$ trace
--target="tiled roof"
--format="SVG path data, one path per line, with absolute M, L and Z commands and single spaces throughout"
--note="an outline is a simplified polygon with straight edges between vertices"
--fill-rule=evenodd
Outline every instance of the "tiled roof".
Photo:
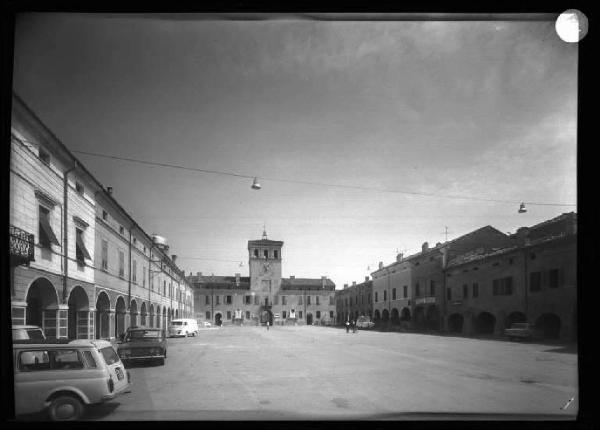
M 236 276 L 191 276 L 187 278 L 189 283 L 193 285 L 198 285 L 203 288 L 227 288 L 234 289 L 232 288 L 247 289 L 250 287 L 250 277 L 239 277 L 239 285 L 236 285 Z
M 577 218 L 577 214 L 574 212 L 570 212 L 568 213 L 564 213 L 556 217 L 549 220 L 544 221 L 528 228 L 532 229 L 536 229 L 547 226 L 547 225 L 569 219 L 573 219 L 575 222 Z
M 285 278 L 281 280 L 281 288 L 286 290 L 299 289 L 309 289 L 314 290 L 319 289 L 323 289 L 322 279 L 312 278 Z M 325 279 L 325 289 L 335 289 L 335 284 L 329 279 Z
M 498 248 L 494 248 L 490 251 L 486 252 L 481 248 L 472 252 L 466 253 L 458 256 L 450 261 L 447 265 L 448 269 L 449 268 L 457 266 L 475 261 L 481 260 L 489 257 L 501 255 L 505 253 L 511 252 L 517 249 L 517 246 L 511 246 L 513 247 Z

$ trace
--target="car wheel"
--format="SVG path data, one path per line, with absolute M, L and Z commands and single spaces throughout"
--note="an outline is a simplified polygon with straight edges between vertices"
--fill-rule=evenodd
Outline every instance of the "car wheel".
M 51 420 L 56 421 L 68 421 L 77 420 L 84 414 L 84 406 L 80 400 L 73 396 L 65 395 L 61 395 L 52 400 L 48 409 L 48 413 Z

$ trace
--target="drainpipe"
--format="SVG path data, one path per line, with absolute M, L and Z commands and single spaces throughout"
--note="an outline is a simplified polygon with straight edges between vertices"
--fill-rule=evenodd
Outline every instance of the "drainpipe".
M 65 171 L 63 175 L 63 245 L 63 264 L 64 270 L 63 277 L 63 281 L 62 302 L 65 303 L 67 302 L 67 296 L 68 262 L 68 227 L 67 229 L 68 221 L 68 174 L 73 171 L 79 166 L 76 160 L 73 167 Z
M 526 320 L 529 321 L 528 306 L 528 279 L 527 254 L 527 250 L 525 249 L 523 250 L 524 264 L 524 276 L 525 298 L 525 312 Z
M 128 272 L 129 270 L 128 279 L 128 297 L 129 303 L 131 300 L 131 296 L 132 274 L 132 233 L 131 231 L 133 227 L 133 223 L 128 230 L 129 232 L 128 255 L 129 253 L 128 264 L 129 267 Z

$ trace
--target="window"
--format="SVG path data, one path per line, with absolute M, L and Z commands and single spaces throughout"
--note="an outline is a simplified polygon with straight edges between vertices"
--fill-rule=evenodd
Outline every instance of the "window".
M 282 312 L 282 318 L 285 319 L 286 319 L 287 315 L 286 311 L 284 309 Z
M 557 269 L 553 269 L 548 271 L 548 287 L 551 288 L 558 288 L 559 284 L 559 270 Z
M 273 252 L 274 259 L 278 259 L 278 252 L 279 251 L 275 250 Z
M 76 228 L 76 259 L 79 266 L 85 266 L 85 259 L 91 260 L 91 257 L 85 246 L 83 239 L 83 233 L 84 233 L 82 229 Z
M 122 235 L 124 235 L 124 228 L 123 226 L 119 226 L 119 233 Z
M 231 311 L 227 311 L 227 315 L 226 319 L 229 320 L 231 319 Z
M 334 317 L 334 312 L 332 311 L 330 311 L 329 314 L 330 319 L 333 319 Z
M 75 184 L 76 192 L 80 194 L 83 194 L 84 192 L 84 187 L 80 182 L 76 182 Z
M 286 305 L 287 303 L 287 298 L 286 296 L 282 296 L 282 305 Z
M 447 288 L 447 299 L 448 301 L 452 300 L 451 288 Z
M 46 164 L 50 165 L 50 154 L 41 148 L 39 148 L 39 159 Z
M 468 298 L 468 287 L 465 283 L 463 286 L 463 298 Z
M 226 298 L 226 304 L 232 304 L 232 297 L 231 295 L 227 295 Z
M 509 258 L 508 261 L 510 266 L 511 265 L 513 264 L 513 258 Z
M 102 240 L 101 259 L 102 257 L 102 266 L 101 266 L 103 270 L 108 270 L 108 243 L 106 240 Z
M 245 304 L 251 304 L 251 297 L 250 295 L 246 295 L 245 298 Z
M 320 296 L 317 295 L 316 298 L 316 305 L 319 305 L 320 303 Z
M 311 304 L 311 296 L 309 295 L 310 296 L 306 296 L 306 304 L 309 305 Z
M 215 296 L 216 298 L 216 304 L 219 305 L 220 303 L 220 296 L 219 295 Z
M 132 280 L 135 284 L 137 281 L 137 261 L 134 259 L 132 262 Z
M 268 259 L 268 250 L 264 250 L 263 253 L 265 259 Z
M 536 292 L 541 290 L 541 272 L 531 272 L 530 275 L 530 291 L 535 292 Z
M 119 251 L 119 277 L 123 278 L 124 276 L 124 266 L 125 262 L 124 257 L 124 253 L 123 251 Z
M 387 299 L 387 292 L 385 289 L 383 292 L 383 300 L 386 301 Z
M 166 280 L 163 280 L 163 295 L 167 296 L 166 295 Z
M 396 300 L 396 288 L 393 288 L 392 291 L 392 300 Z
M 321 313 L 318 309 L 316 312 L 316 318 L 319 319 L 321 318 Z
M 96 362 L 91 352 L 92 351 L 82 351 L 82 354 L 87 367 L 90 368 L 96 368 L 97 366 Z
M 403 286 L 403 297 L 406 298 L 407 298 L 407 288 L 408 288 L 407 286 Z
M 245 318 L 249 320 L 250 318 L 250 311 L 246 311 L 245 315 L 247 316 Z
M 50 225 L 50 210 L 42 206 L 39 206 L 39 222 L 38 235 L 39 243 L 42 247 L 49 248 L 51 247 L 51 244 L 60 245 Z
M 475 298 L 477 298 L 479 294 L 479 292 L 478 283 L 474 283 L 472 287 L 473 288 L 472 292 L 472 296 Z
M 375 295 L 375 303 L 379 302 L 378 301 L 378 293 L 376 290 Z
M 254 257 L 258 258 L 258 255 L 259 257 L 258 249 L 254 249 Z
M 347 296 L 344 300 L 345 305 L 347 308 L 348 304 L 348 300 Z
M 277 295 L 275 295 L 274 300 L 274 304 L 275 304 L 277 305 L 279 300 L 279 296 Z
M 371 301 L 371 295 L 369 295 L 368 298 L 368 302 L 370 305 Z
M 430 296 L 434 296 L 435 294 L 435 281 L 431 280 L 430 283 Z
M 300 296 L 298 296 L 298 304 L 301 305 L 303 304 L 303 298 L 300 294 Z
M 420 287 L 418 281 L 415 285 L 415 295 L 416 297 L 420 297 Z
M 205 314 L 205 318 L 206 320 L 210 320 L 211 319 L 211 315 L 210 311 L 206 311 Z
M 260 297 L 256 296 L 254 298 L 254 304 L 257 305 L 259 304 L 259 298 Z
M 512 295 L 512 277 L 506 277 L 499 279 L 493 280 L 493 295 Z
M 145 266 L 142 266 L 142 286 L 145 287 L 146 285 L 146 270 Z
M 303 317 L 303 313 L 300 309 L 299 314 L 299 318 L 302 319 Z
M 334 296 L 329 296 L 329 305 L 334 305 Z

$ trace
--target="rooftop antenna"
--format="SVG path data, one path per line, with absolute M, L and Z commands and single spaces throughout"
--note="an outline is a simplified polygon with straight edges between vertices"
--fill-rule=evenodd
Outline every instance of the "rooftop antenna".
M 444 231 L 445 237 L 445 242 L 449 241 L 448 240 L 448 228 L 449 227 L 445 226 L 445 233 Z

